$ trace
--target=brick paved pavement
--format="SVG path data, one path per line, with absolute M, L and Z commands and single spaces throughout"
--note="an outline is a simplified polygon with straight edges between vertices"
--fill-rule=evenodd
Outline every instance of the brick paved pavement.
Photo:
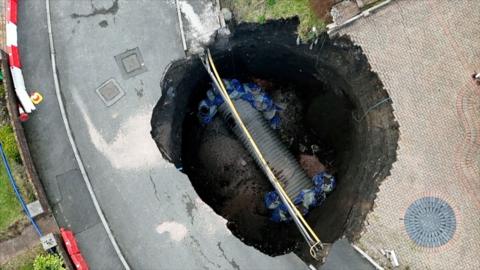
M 348 34 L 362 47 L 370 62 L 374 71 L 378 73 L 393 101 L 394 112 L 400 126 L 400 136 L 397 162 L 393 166 L 391 174 L 381 185 L 373 210 L 367 218 L 365 229 L 358 244 L 372 256 L 384 264 L 388 262 L 380 255 L 379 249 L 395 249 L 403 269 L 480 269 L 480 173 L 478 160 L 480 144 L 480 88 L 473 84 L 470 75 L 475 70 L 480 72 L 480 12 L 480 0 L 449 1 L 445 0 L 418 0 L 413 1 L 395 1 L 372 16 L 364 18 L 341 30 L 339 34 Z M 447 201 L 455 210 L 457 219 L 457 229 L 453 239 L 442 247 L 431 249 L 421 248 L 408 238 L 402 219 L 407 208 L 414 200 L 427 195 L 434 195 Z

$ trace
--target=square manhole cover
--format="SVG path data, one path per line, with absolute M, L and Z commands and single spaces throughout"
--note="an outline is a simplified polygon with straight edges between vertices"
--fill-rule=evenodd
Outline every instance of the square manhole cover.
M 104 83 L 98 88 L 96 90 L 97 93 L 105 104 L 106 106 L 110 106 L 117 102 L 119 99 L 125 95 L 125 92 L 122 90 L 114 79 L 110 79 Z
M 123 53 L 116 56 L 115 57 L 116 62 L 120 69 L 124 78 L 130 78 L 140 74 L 147 71 L 147 69 L 143 61 L 143 58 L 140 51 L 138 47 L 137 48 L 129 50 Z

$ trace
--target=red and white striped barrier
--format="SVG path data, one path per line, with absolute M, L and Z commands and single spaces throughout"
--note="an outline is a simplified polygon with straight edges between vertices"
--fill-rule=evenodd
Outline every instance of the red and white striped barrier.
M 65 246 L 69 255 L 77 270 L 89 270 L 88 264 L 87 263 L 80 251 L 75 237 L 72 231 L 64 229 L 65 228 L 60 228 L 60 233 L 63 240 Z
M 16 94 L 25 112 L 30 113 L 35 110 L 35 106 L 31 100 L 29 94 L 27 93 L 23 76 L 21 69 L 20 57 L 19 52 L 17 41 L 17 17 L 18 0 L 9 0 L 7 5 L 6 22 L 6 49 L 9 56 L 9 63 Z

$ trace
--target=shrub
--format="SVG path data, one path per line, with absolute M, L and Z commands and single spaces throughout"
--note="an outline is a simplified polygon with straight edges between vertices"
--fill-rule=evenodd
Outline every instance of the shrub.
M 271 7 L 275 5 L 276 1 L 277 0 L 267 0 L 267 5 Z
M 33 266 L 34 266 L 34 270 L 65 270 L 65 268 L 63 265 L 63 259 L 57 254 L 47 254 L 45 255 L 39 255 L 35 258 Z
M 12 126 L 6 125 L 1 127 L 0 128 L 0 141 L 2 144 L 5 153 L 10 160 L 13 160 L 20 164 L 21 160 L 21 159 L 17 146 Z

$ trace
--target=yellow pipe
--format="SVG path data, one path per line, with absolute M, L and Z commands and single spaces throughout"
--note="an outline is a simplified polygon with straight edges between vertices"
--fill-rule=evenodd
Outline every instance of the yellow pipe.
M 286 193 L 282 186 L 271 170 L 252 137 L 250 133 L 241 120 L 240 125 L 247 137 L 251 143 L 261 162 L 267 169 L 267 171 L 270 175 L 277 183 L 278 189 L 286 199 L 288 203 L 292 206 L 297 216 L 301 221 L 316 242 L 315 244 L 310 246 L 313 248 L 318 245 L 322 246 L 321 241 L 306 221 L 303 216 L 289 197 Z M 237 119 L 241 119 L 232 102 L 218 73 L 210 53 L 208 51 L 208 58 L 211 66 L 219 84 L 221 89 L 218 89 L 227 97 L 225 101 L 227 102 L 232 109 L 233 113 Z M 311 248 L 311 254 L 312 250 Z

